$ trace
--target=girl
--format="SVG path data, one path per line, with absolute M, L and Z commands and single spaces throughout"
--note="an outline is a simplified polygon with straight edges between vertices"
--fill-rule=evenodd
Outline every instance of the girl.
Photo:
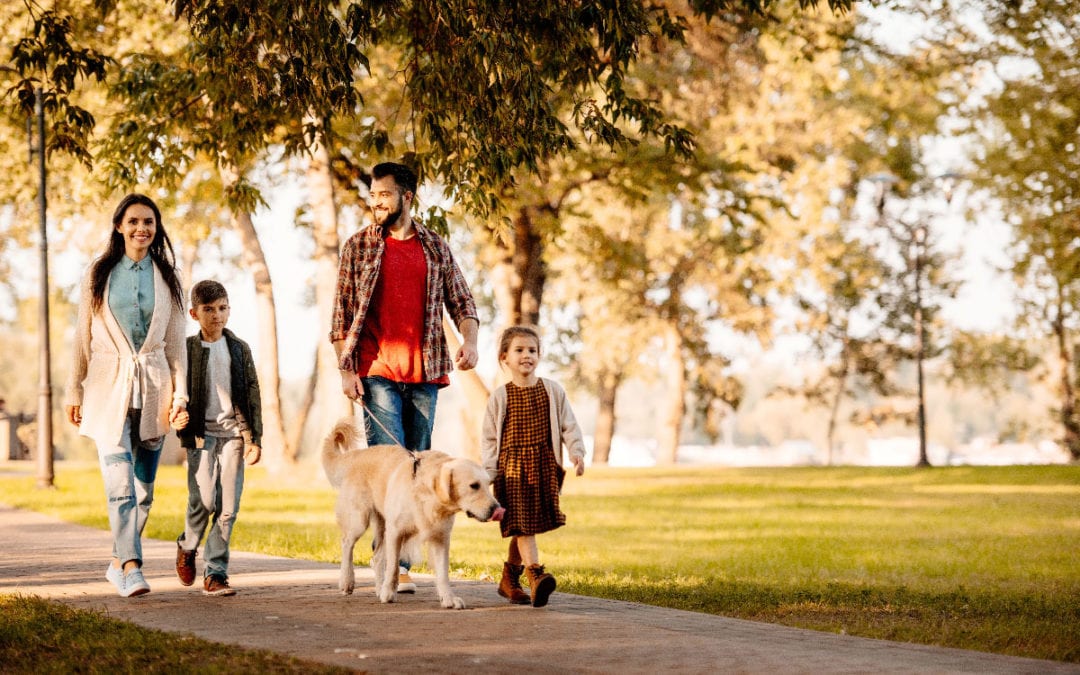
M 82 286 L 73 351 L 74 361 L 67 385 L 66 414 L 69 421 L 96 444 L 107 497 L 108 513 L 113 539 L 113 557 L 105 575 L 123 598 L 141 595 L 151 591 L 141 571 L 142 560 L 141 537 L 153 499 L 153 491 L 161 447 L 171 421 L 185 411 L 187 399 L 184 299 L 181 283 L 174 265 L 175 256 L 156 204 L 143 194 L 129 194 L 123 198 L 113 214 L 111 234 L 105 252 L 91 264 Z
M 562 447 L 566 446 L 578 476 L 583 475 L 585 451 L 581 433 L 563 388 L 555 381 L 537 376 L 536 370 L 540 354 L 540 339 L 536 330 L 527 326 L 514 326 L 505 330 L 500 337 L 498 356 L 500 365 L 510 373 L 511 381 L 495 390 L 488 401 L 483 428 L 482 452 L 483 464 L 494 482 L 496 497 L 507 511 L 500 524 L 503 538 L 512 537 L 498 592 L 514 604 L 531 604 L 535 607 L 543 607 L 556 586 L 556 580 L 540 565 L 535 535 L 553 530 L 565 524 L 565 516 L 559 509 L 559 496 L 565 472 L 561 465 Z M 531 597 L 524 592 L 519 581 L 523 571 L 528 575 Z

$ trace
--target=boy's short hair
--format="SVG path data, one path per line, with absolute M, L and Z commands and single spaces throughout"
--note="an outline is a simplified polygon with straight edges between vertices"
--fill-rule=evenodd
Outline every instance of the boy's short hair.
M 192 308 L 212 303 L 223 298 L 227 300 L 228 296 L 226 289 L 221 283 L 213 280 L 204 280 L 195 284 L 192 288 L 190 293 Z

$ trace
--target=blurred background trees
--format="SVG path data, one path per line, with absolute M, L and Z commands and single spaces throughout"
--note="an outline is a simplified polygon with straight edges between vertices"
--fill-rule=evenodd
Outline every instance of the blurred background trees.
M 910 236 L 925 234 L 922 319 L 931 441 L 950 447 L 983 436 L 1005 441 L 1053 438 L 1080 459 L 1080 404 L 1077 400 L 1078 157 L 1077 2 L 989 3 L 727 2 L 431 3 L 71 0 L 53 5 L 21 0 L 0 7 L 6 66 L 0 69 L 0 343 L 5 361 L 0 380 L 9 407 L 29 407 L 34 377 L 15 365 L 32 362 L 33 288 L 24 252 L 33 248 L 35 184 L 26 151 L 25 120 L 35 87 L 44 89 L 49 130 L 50 237 L 54 255 L 54 382 L 62 382 L 78 277 L 104 238 L 110 208 L 125 190 L 145 190 L 160 202 L 187 283 L 225 265 L 250 284 L 257 310 L 256 338 L 270 461 L 283 468 L 297 462 L 332 420 L 347 412 L 326 334 L 340 243 L 367 222 L 365 174 L 377 160 L 406 160 L 422 174 L 421 218 L 450 235 L 480 298 L 487 340 L 510 323 L 539 323 L 548 360 L 572 387 L 594 439 L 594 461 L 605 462 L 617 434 L 650 437 L 659 463 L 675 463 L 686 444 L 764 444 L 808 438 L 823 451 L 814 461 L 844 461 L 868 437 L 913 433 L 916 334 Z M 1014 322 L 976 331 L 951 319 L 965 296 L 965 266 L 980 253 L 988 218 L 1012 232 L 1003 264 L 1013 280 L 1006 297 L 994 297 Z M 301 232 L 313 272 L 272 275 L 259 216 Z M 283 285 L 318 311 L 311 353 L 279 349 L 279 328 L 295 320 L 279 302 Z M 471 437 L 497 372 L 455 373 L 461 429 Z M 273 194 L 299 194 L 296 213 L 266 213 Z M 311 373 L 299 383 L 279 380 L 286 360 Z M 65 454 L 81 447 L 64 428 L 56 441 Z M 946 196 L 934 180 L 947 174 L 958 178 Z M 874 179 L 890 175 L 886 205 Z M 239 241 L 238 255 L 222 255 L 224 240 Z

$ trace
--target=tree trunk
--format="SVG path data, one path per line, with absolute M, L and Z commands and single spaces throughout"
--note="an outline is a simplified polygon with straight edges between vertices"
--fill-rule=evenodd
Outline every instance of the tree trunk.
M 540 309 L 546 277 L 546 265 L 543 259 L 544 243 L 535 225 L 536 208 L 529 206 L 520 211 L 514 223 L 514 241 L 513 264 L 516 276 L 519 281 L 517 292 L 517 304 L 521 322 L 530 325 L 540 325 Z
M 609 463 L 612 440 L 614 435 L 615 422 L 616 397 L 621 378 L 621 374 L 610 368 L 605 368 L 598 378 L 599 389 L 598 393 L 599 405 L 594 435 L 592 463 L 596 465 L 605 465 Z
M 304 395 L 289 432 L 287 447 L 291 448 L 293 451 L 288 459 L 295 463 L 299 457 L 299 449 L 304 447 L 303 434 L 306 424 L 314 403 L 317 381 L 317 369 L 313 369 L 305 387 Z
M 294 453 L 287 445 L 280 398 L 280 381 L 278 365 L 278 343 L 276 323 L 276 308 L 271 279 L 265 256 L 252 221 L 250 211 L 233 211 L 233 224 L 242 241 L 244 266 L 251 272 L 255 284 L 257 328 L 260 346 L 257 366 L 262 404 L 264 458 L 270 471 L 280 471 L 293 462 Z
M 352 405 L 342 392 L 336 356 L 328 336 L 337 284 L 340 244 L 338 232 L 338 213 L 330 167 L 330 153 L 323 143 L 318 143 L 312 149 L 312 156 L 306 172 L 308 199 L 313 221 L 315 277 L 315 299 L 317 311 L 317 322 L 314 329 L 319 335 L 315 357 L 313 391 L 310 403 L 315 413 L 310 419 L 320 435 L 329 430 L 339 418 L 352 415 Z M 302 428 L 295 436 L 302 439 Z M 306 420 L 306 414 L 299 419 Z
M 513 220 L 512 238 L 509 242 L 496 238 L 494 242 L 500 253 L 491 276 L 496 303 L 505 326 L 521 324 L 538 325 L 541 304 L 546 278 L 546 265 L 543 259 L 544 242 L 535 225 L 535 217 L 539 210 L 537 206 L 522 206 Z
M 827 431 L 827 465 L 832 466 L 834 461 L 835 443 L 835 435 L 839 408 L 846 389 L 846 384 L 849 367 L 849 360 L 850 338 L 845 335 L 840 358 L 841 363 L 839 372 L 836 378 L 836 389 L 830 409 Z
M 664 366 L 668 385 L 667 392 L 667 408 L 658 431 L 658 448 L 656 462 L 658 466 L 668 466 L 676 464 L 683 420 L 685 413 L 685 402 L 687 387 L 681 336 L 677 326 L 670 322 L 666 327 L 664 337 L 667 356 Z
M 1053 328 L 1058 350 L 1060 374 L 1061 402 L 1061 418 L 1064 430 L 1063 443 L 1073 460 L 1080 460 L 1080 417 L 1077 412 L 1076 401 L 1072 378 L 1073 366 L 1071 360 L 1071 352 L 1068 342 L 1068 331 L 1065 326 L 1064 315 L 1064 304 L 1059 295 L 1057 306 L 1057 316 L 1053 324 Z
M 194 265 L 198 252 L 198 245 L 195 243 L 183 238 L 175 247 L 179 249 L 178 256 L 178 265 L 181 276 L 182 283 L 186 285 L 189 289 L 195 282 L 193 276 Z
M 453 376 L 456 382 L 460 383 L 466 399 L 461 409 L 462 424 L 466 437 L 464 441 L 465 456 L 478 461 L 480 457 L 480 432 L 490 391 L 478 374 L 476 369 L 465 371 L 455 370 Z M 443 324 L 450 353 L 455 355 L 462 344 L 450 320 L 444 313 Z

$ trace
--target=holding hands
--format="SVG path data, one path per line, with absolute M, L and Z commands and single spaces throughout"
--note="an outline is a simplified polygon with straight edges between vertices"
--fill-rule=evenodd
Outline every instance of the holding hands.
M 186 409 L 186 407 L 174 406 L 170 412 L 169 419 L 172 429 L 177 430 L 181 430 L 185 428 L 189 422 L 190 416 Z

